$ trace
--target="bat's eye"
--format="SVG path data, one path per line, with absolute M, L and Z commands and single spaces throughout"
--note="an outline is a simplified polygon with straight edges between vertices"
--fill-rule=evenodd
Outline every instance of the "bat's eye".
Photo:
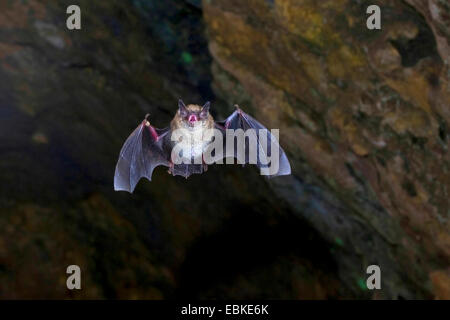
M 185 110 L 180 110 L 180 116 L 184 118 L 188 116 L 188 112 Z

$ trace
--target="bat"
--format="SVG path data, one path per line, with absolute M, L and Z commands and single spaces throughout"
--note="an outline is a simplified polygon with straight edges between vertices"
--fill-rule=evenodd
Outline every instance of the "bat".
M 239 106 L 235 105 L 236 109 L 225 121 L 215 121 L 209 112 L 210 101 L 201 106 L 193 104 L 187 105 L 180 99 L 178 103 L 178 109 L 168 128 L 161 129 L 155 128 L 149 122 L 147 113 L 144 119 L 126 140 L 120 152 L 115 170 L 114 187 L 115 191 L 127 191 L 132 193 L 139 180 L 144 177 L 151 181 L 153 170 L 158 166 L 165 166 L 169 168 L 168 173 L 174 176 L 178 175 L 188 178 L 191 174 L 204 174 L 213 158 L 213 163 L 223 163 L 224 158 L 227 164 L 232 163 L 236 160 L 238 164 L 256 164 L 263 174 L 269 177 L 287 175 L 291 173 L 290 163 L 284 151 L 280 146 L 276 137 L 259 122 L 244 112 Z M 276 163 L 275 170 L 271 166 Z

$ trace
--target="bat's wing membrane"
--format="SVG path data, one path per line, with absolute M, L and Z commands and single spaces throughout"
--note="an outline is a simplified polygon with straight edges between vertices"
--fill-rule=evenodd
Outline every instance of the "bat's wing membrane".
M 205 172 L 204 167 L 202 164 L 175 164 L 172 169 L 172 173 L 174 176 L 178 175 L 187 178 L 191 175 L 194 174 L 201 174 Z
M 258 145 L 252 150 L 257 150 L 256 159 L 256 163 L 252 162 L 257 165 L 259 169 L 267 170 L 266 176 L 274 176 L 287 175 L 291 174 L 291 169 L 289 161 L 284 151 L 279 144 L 278 139 L 270 133 L 271 132 L 256 120 L 238 108 L 224 121 L 216 122 L 216 127 L 222 130 L 224 134 L 224 146 L 226 151 L 227 139 L 231 139 L 226 133 L 227 128 L 235 130 L 242 129 L 249 139 L 246 138 L 244 154 L 241 158 L 244 162 L 244 164 L 252 163 L 249 144 L 251 140 L 256 141 Z M 234 144 L 234 153 L 231 154 L 234 158 L 239 159 L 238 153 L 240 152 L 235 142 Z M 274 166 L 274 168 L 278 167 L 278 170 L 274 171 L 268 170 L 273 165 L 273 161 L 278 161 L 278 166 Z M 278 151 L 278 156 L 276 159 L 276 153 L 271 152 L 276 148 Z M 223 152 L 226 157 L 230 156 L 229 152 Z
M 116 166 L 114 180 L 114 188 L 116 191 L 123 190 L 132 193 L 140 178 L 144 177 L 151 181 L 152 173 L 154 168 L 160 165 L 169 166 L 169 162 L 163 150 L 162 144 L 164 136 L 169 132 L 169 128 L 160 130 L 151 127 L 145 119 L 132 133 L 125 142 L 120 152 L 119 158 Z

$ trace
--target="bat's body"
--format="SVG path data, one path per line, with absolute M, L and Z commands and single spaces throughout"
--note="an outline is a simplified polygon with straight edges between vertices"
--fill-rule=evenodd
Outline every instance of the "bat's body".
M 170 125 L 170 128 L 172 132 L 179 129 L 185 129 L 180 131 L 184 135 L 177 140 L 171 143 L 172 147 L 177 143 L 180 143 L 182 148 L 191 152 L 184 157 L 191 159 L 193 163 L 201 163 L 202 156 L 212 139 L 212 137 L 208 137 L 207 134 L 209 130 L 214 129 L 215 123 L 213 118 L 208 111 L 210 105 L 206 103 L 203 118 L 202 115 L 202 107 L 198 105 L 190 105 L 184 106 L 184 104 L 180 104 L 179 109 L 176 114 Z
M 154 128 L 146 118 L 142 122 L 128 138 L 122 148 L 116 167 L 114 182 L 114 189 L 132 192 L 142 176 L 150 180 L 155 167 L 161 165 L 169 167 L 169 173 L 173 175 L 181 175 L 187 178 L 192 174 L 201 174 L 207 170 L 207 165 L 204 160 L 205 152 L 212 149 L 213 143 L 218 138 L 213 135 L 218 132 L 225 146 L 227 137 L 234 142 L 234 137 L 230 137 L 226 134 L 232 130 L 242 129 L 248 136 L 245 142 L 246 149 L 242 149 L 245 153 L 240 159 L 242 164 L 249 163 L 255 163 L 260 169 L 266 168 L 273 151 L 277 156 L 276 160 L 279 164 L 278 170 L 269 176 L 289 175 L 291 171 L 289 162 L 284 152 L 276 140 L 265 127 L 237 107 L 237 110 L 224 121 L 216 122 L 209 112 L 209 101 L 202 107 L 198 105 L 186 105 L 180 100 L 178 110 L 168 128 L 162 129 Z M 253 162 L 248 150 L 250 138 L 256 143 L 259 153 Z M 237 158 L 241 149 L 235 147 L 231 151 L 231 156 Z M 173 152 L 175 148 L 183 149 L 181 153 Z M 230 154 L 220 154 L 219 160 Z M 262 142 L 265 140 L 271 143 L 269 147 Z M 258 131 L 262 132 L 263 136 L 254 133 Z

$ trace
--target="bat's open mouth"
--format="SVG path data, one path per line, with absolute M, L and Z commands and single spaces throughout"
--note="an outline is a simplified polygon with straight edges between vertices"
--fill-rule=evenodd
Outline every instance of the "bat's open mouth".
M 190 115 L 188 119 L 189 123 L 192 124 L 193 124 L 198 120 L 196 115 Z

